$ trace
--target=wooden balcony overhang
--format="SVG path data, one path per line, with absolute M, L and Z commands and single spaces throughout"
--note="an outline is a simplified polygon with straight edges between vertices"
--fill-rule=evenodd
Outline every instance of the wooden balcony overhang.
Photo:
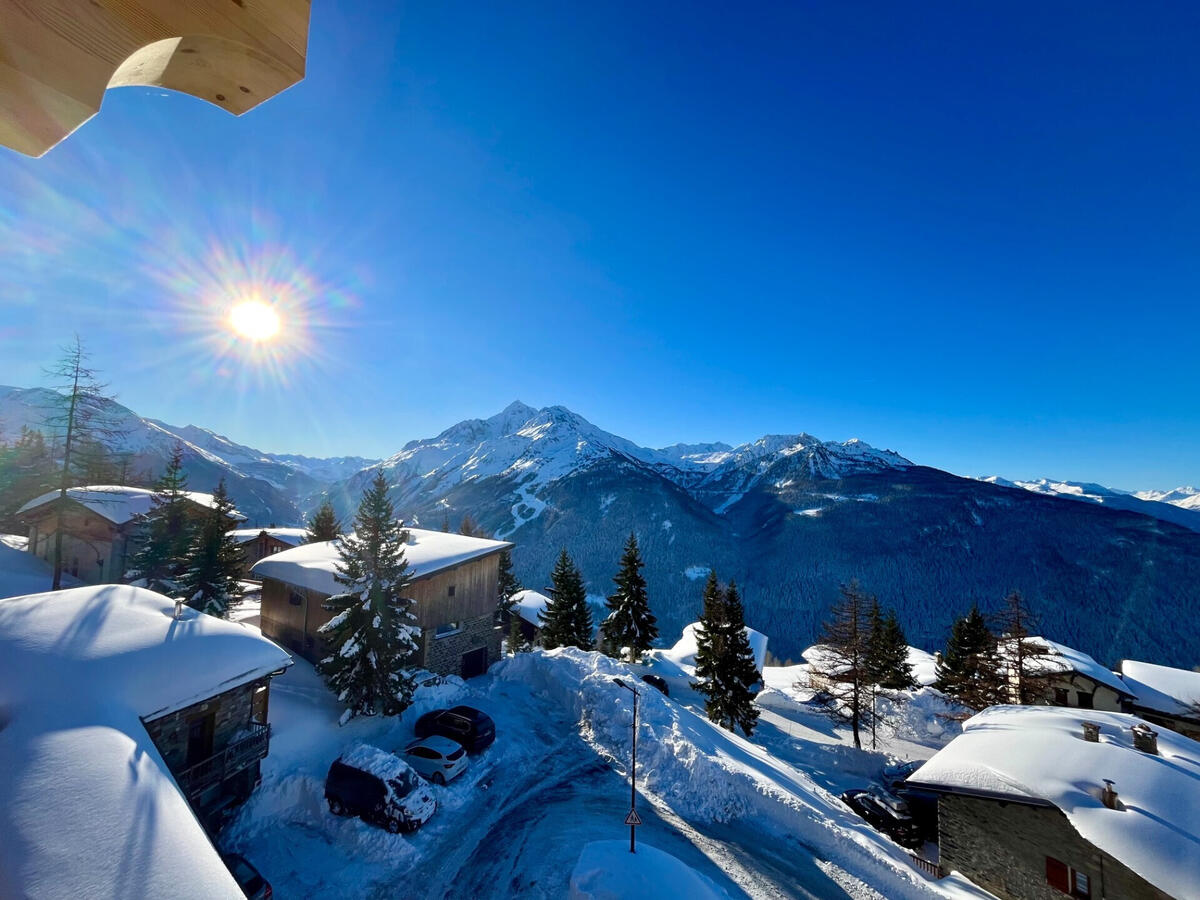
M 240 115 L 304 78 L 310 0 L 83 0 L 0 0 L 0 143 L 29 156 L 41 156 L 99 111 L 107 87 L 142 85 L 181 91 Z

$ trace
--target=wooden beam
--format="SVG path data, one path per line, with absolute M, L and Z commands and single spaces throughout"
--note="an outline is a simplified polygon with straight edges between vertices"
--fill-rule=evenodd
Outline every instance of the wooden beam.
M 98 112 L 106 88 L 137 85 L 157 87 L 184 92 L 239 115 L 304 78 L 310 0 L 0 0 L 0 143 L 30 156 L 40 156 Z

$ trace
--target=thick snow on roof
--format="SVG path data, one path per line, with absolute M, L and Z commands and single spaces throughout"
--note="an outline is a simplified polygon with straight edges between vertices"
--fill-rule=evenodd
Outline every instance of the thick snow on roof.
M 910 645 L 907 649 L 907 661 L 912 670 L 914 679 L 920 686 L 932 686 L 937 680 L 935 655 Z
M 518 592 L 510 598 L 513 605 L 513 610 L 524 620 L 538 627 L 542 624 L 539 618 L 539 613 L 543 611 L 550 601 L 548 597 L 534 590 L 527 589 Z
M 643 842 L 638 843 L 636 854 L 630 854 L 627 842 L 620 840 L 590 842 L 585 845 L 570 879 L 569 900 L 638 900 L 649 897 L 685 897 L 691 900 L 727 900 L 728 895 L 706 877 L 671 855 Z
M 1121 675 L 1129 690 L 1135 695 L 1137 704 L 1143 708 L 1173 715 L 1200 717 L 1200 672 L 1186 670 L 1130 660 L 1120 662 Z
M 227 533 L 236 543 L 244 543 L 258 538 L 260 534 L 264 533 L 294 547 L 303 544 L 306 538 L 307 532 L 305 528 L 277 527 L 257 528 L 235 529 Z
M 680 640 L 670 649 L 661 651 L 661 656 L 681 667 L 694 667 L 697 644 L 695 631 L 700 623 L 692 623 L 684 627 Z M 747 626 L 744 630 L 748 638 L 754 658 L 756 667 L 760 672 L 764 669 L 768 637 L 763 634 Z
M 291 664 L 288 655 L 251 629 L 188 609 L 175 621 L 173 600 L 130 586 L 104 585 L 0 600 L 0 856 L 0 896 L 65 897 L 241 897 L 240 892 L 203 831 L 141 722 L 177 709 Z
M 1026 642 L 1041 644 L 1048 652 L 1048 656 L 1037 656 L 1026 660 L 1025 666 L 1029 674 L 1036 675 L 1074 672 L 1087 676 L 1097 683 L 1106 685 L 1121 694 L 1130 695 L 1131 691 L 1121 678 L 1097 662 L 1087 654 L 1043 637 L 1030 637 Z
M 395 779 L 403 779 L 411 770 L 407 763 L 394 754 L 369 744 L 360 742 L 354 745 L 339 757 L 341 762 L 358 770 L 371 773 L 384 780 Z
M 340 559 L 336 540 L 303 545 L 265 558 L 254 565 L 250 572 L 261 578 L 267 577 L 329 595 L 341 593 L 346 589 L 336 581 L 336 567 Z M 484 539 L 451 533 L 410 528 L 408 541 L 404 549 L 412 578 L 420 578 L 482 556 L 513 546 L 508 542 Z
M 1038 706 L 994 706 L 967 720 L 962 733 L 910 777 L 910 782 L 966 793 L 980 793 L 1054 805 L 1064 813 L 1081 836 L 1172 896 L 1195 897 L 1200 875 L 1200 764 L 1194 741 L 1164 729 L 1158 735 L 1159 756 L 1133 749 L 1130 727 L 1141 721 L 1136 717 L 1117 713 Z M 1104 778 L 1113 779 L 1122 809 L 1109 809 L 1099 800 Z M 1102 725 L 1099 743 L 1085 742 L 1082 727 L 1084 720 Z
M 70 488 L 67 492 L 68 498 L 82 505 L 94 513 L 117 525 L 124 524 L 149 512 L 155 492 L 149 489 L 124 486 L 100 485 Z M 59 494 L 58 490 L 48 492 L 26 503 L 18 511 L 18 515 L 57 500 Z M 187 498 L 202 506 L 211 507 L 214 503 L 212 494 L 198 492 L 186 492 Z M 235 512 L 234 519 L 244 520 L 245 516 Z

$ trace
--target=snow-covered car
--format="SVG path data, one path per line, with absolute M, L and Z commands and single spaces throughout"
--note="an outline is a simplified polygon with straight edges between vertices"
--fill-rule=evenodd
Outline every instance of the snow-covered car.
M 417 687 L 432 687 L 445 683 L 444 677 L 436 674 L 426 669 L 409 669 L 407 673 Z
M 436 784 L 444 785 L 465 771 L 468 766 L 468 760 L 464 747 L 452 739 L 438 735 L 434 735 L 424 738 L 420 738 L 408 744 L 400 754 L 402 759 L 421 775 Z
M 877 830 L 886 834 L 899 844 L 910 849 L 918 847 L 923 843 L 921 831 L 906 805 L 905 801 L 875 786 L 871 789 L 846 791 L 840 799 Z
M 882 782 L 888 791 L 894 792 L 918 769 L 924 764 L 925 760 L 915 760 L 906 762 L 895 763 L 884 766 L 881 773 Z
M 495 740 L 495 726 L 491 717 L 479 710 L 468 706 L 461 705 L 448 709 L 435 710 L 421 716 L 417 721 L 414 728 L 415 735 L 420 738 L 438 735 L 449 738 L 459 743 L 470 753 L 478 753 L 490 746 Z
M 273 888 L 255 867 L 239 854 L 222 854 L 223 861 L 245 896 L 251 900 L 270 900 L 273 896 Z
M 382 826 L 392 833 L 415 830 L 430 819 L 436 811 L 436 801 L 425 784 L 408 764 L 395 755 L 368 744 L 357 744 L 332 763 L 326 779 L 325 794 L 331 813 L 341 816 L 357 816 L 369 823 Z

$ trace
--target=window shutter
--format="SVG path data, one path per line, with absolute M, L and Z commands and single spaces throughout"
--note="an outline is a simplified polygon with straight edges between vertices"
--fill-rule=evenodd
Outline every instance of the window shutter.
M 1046 880 L 1049 885 L 1065 894 L 1069 894 L 1071 890 L 1070 881 L 1070 870 L 1066 864 L 1056 859 L 1046 856 Z

